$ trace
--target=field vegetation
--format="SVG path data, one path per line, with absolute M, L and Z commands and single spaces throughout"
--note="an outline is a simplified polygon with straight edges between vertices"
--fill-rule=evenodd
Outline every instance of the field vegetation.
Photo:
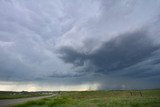
M 74 91 L 70 92 L 62 92 L 58 95 L 54 97 L 46 98 L 40 100 L 34 101 L 30 101 L 26 103 L 13 106 L 14 107 L 160 107 L 160 90 L 145 90 L 141 91 L 137 90 L 123 91 L 118 90 L 116 91 L 86 91 L 78 92 Z

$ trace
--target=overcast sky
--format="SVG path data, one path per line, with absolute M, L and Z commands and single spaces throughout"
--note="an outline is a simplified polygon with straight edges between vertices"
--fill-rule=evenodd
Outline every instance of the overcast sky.
M 110 89 L 137 89 L 160 88 L 160 0 L 0 0 L 0 90 L 13 90 L 17 91 L 26 90 L 30 91 L 45 90 L 67 90 Z

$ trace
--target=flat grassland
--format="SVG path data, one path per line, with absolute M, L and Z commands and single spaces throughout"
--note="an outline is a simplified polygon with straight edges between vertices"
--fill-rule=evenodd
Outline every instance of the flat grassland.
M 74 91 L 70 92 L 60 92 L 60 94 L 54 97 L 46 98 L 40 100 L 34 101 L 30 101 L 26 103 L 14 106 L 15 107 L 160 107 L 160 90 L 140 90 L 142 91 L 136 90 L 120 91 L 116 90 L 118 91 L 84 91 L 78 92 Z

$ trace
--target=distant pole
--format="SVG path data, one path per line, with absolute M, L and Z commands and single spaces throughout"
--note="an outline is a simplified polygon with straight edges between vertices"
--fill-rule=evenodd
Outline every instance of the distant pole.
M 141 97 L 142 95 L 141 90 L 140 92 Z
M 132 97 L 132 92 L 130 92 L 130 93 Z

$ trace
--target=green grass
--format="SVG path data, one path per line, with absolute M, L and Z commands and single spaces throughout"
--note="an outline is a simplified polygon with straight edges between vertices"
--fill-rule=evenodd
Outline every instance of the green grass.
M 59 95 L 55 97 L 47 98 L 35 101 L 31 101 L 26 103 L 14 106 L 15 107 L 160 107 L 160 90 L 151 90 L 135 91 L 131 90 L 133 91 L 92 91 L 74 92 L 63 92 Z
M 35 97 L 40 96 L 44 96 L 48 94 L 44 94 L 40 92 L 18 92 L 4 91 L 0 91 L 0 99 L 11 99 L 22 98 Z

